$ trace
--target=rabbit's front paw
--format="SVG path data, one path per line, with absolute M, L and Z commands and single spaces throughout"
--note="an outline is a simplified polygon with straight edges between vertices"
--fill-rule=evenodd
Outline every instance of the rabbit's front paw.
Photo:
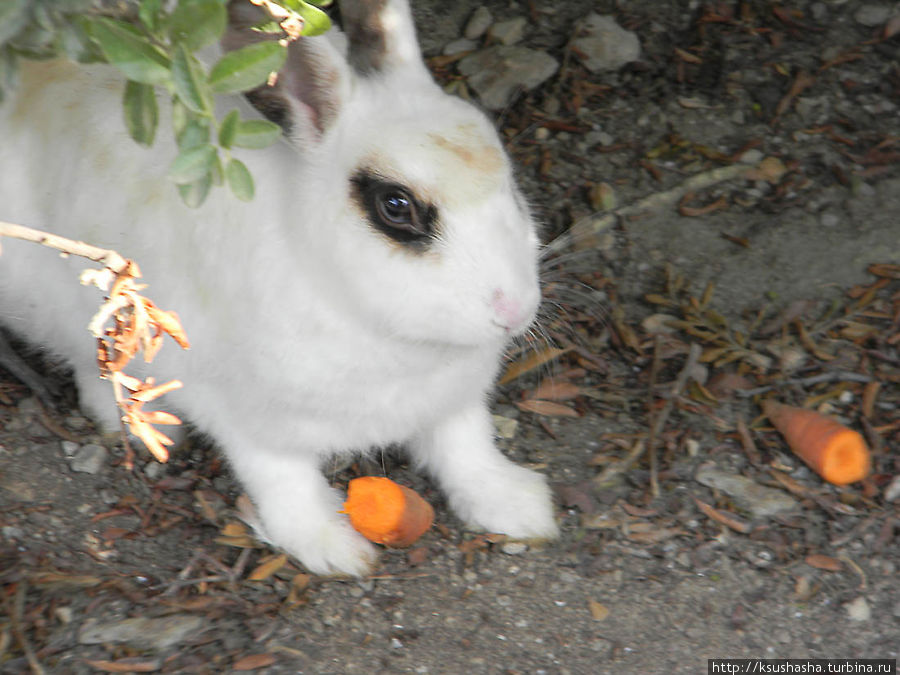
M 373 545 L 352 528 L 346 518 L 331 518 L 314 523 L 308 522 L 299 523 L 295 519 L 283 517 L 265 519 L 261 526 L 261 534 L 269 541 L 295 557 L 313 574 L 363 576 L 371 572 L 377 558 L 377 551 Z
M 447 486 L 451 504 L 459 516 L 469 524 L 491 532 L 502 533 L 518 539 L 551 539 L 558 536 L 558 528 L 554 519 L 554 511 L 551 493 L 545 477 L 537 472 L 510 463 L 506 463 L 478 476 L 478 480 L 470 480 L 454 486 Z

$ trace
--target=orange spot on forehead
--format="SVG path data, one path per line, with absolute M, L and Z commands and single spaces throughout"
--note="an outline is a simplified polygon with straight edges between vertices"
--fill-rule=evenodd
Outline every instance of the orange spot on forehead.
M 449 205 L 477 203 L 496 191 L 504 181 L 506 162 L 503 152 L 495 138 L 474 123 L 464 123 L 453 128 L 448 132 L 430 132 L 425 135 L 432 145 L 441 176 L 433 189 L 440 200 Z
M 470 170 L 478 171 L 489 176 L 500 172 L 503 167 L 503 157 L 499 148 L 486 139 L 473 134 L 470 138 L 454 136 L 449 138 L 435 133 L 429 133 L 428 137 L 438 148 L 454 155 Z
M 407 187 L 421 200 L 441 208 L 453 209 L 477 205 L 502 189 L 508 179 L 507 160 L 492 131 L 474 123 L 464 123 L 451 127 L 446 131 L 426 131 L 420 136 L 421 142 L 412 144 L 408 137 L 394 144 L 386 142 L 382 148 L 370 150 L 359 165 L 378 175 Z M 397 152 L 395 146 L 402 146 L 406 141 L 404 152 Z

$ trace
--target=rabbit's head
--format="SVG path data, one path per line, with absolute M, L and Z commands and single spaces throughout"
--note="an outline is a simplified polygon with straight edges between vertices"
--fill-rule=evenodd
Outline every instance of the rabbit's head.
M 345 40 L 327 36 L 301 39 L 291 46 L 288 60 L 275 85 L 252 92 L 249 98 L 264 115 L 281 124 L 303 159 L 296 206 L 304 222 L 293 239 L 304 261 L 310 260 L 329 298 L 386 333 L 407 340 L 468 345 L 504 342 L 529 327 L 539 302 L 537 274 L 537 233 L 527 205 L 515 185 L 510 163 L 491 124 L 475 106 L 444 93 L 433 81 L 422 61 L 406 0 L 357 0 L 340 5 Z

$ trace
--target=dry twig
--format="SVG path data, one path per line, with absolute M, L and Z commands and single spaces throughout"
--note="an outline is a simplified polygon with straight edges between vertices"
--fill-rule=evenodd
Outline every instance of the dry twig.
M 26 583 L 23 578 L 17 585 L 15 596 L 7 596 L 6 602 L 13 632 L 27 660 L 32 672 L 36 675 L 44 675 L 45 671 L 39 661 L 28 639 L 22 624 L 24 613 L 24 603 L 26 592 Z
M 115 252 L 49 233 L 15 224 L 0 222 L 0 237 L 8 236 L 41 244 L 61 251 L 63 255 L 77 255 L 103 264 L 105 268 L 85 270 L 81 275 L 81 284 L 96 286 L 109 294 L 87 327 L 97 339 L 97 356 L 101 378 L 109 380 L 112 384 L 116 401 L 123 414 L 123 422 L 139 438 L 158 461 L 165 462 L 168 458 L 166 447 L 174 442 L 151 425 L 180 425 L 180 420 L 173 415 L 160 411 L 143 411 L 144 404 L 182 385 L 176 380 L 157 386 L 152 378 L 143 381 L 125 374 L 123 369 L 139 351 L 143 351 L 145 361 L 150 362 L 160 348 L 164 335 L 168 334 L 184 349 L 190 348 L 176 313 L 163 311 L 138 292 L 145 287 L 134 282 L 141 275 L 137 264 Z M 122 440 L 126 450 L 125 466 L 130 469 L 134 458 L 125 433 Z M 114 327 L 105 328 L 111 320 Z
M 660 411 L 653 419 L 649 433 L 645 441 L 641 440 L 635 444 L 627 457 L 619 462 L 606 468 L 601 474 L 594 478 L 594 482 L 600 484 L 605 483 L 615 476 L 628 470 L 647 451 L 653 452 L 656 441 L 667 421 L 675 402 L 684 388 L 691 373 L 694 369 L 701 352 L 701 347 L 696 343 L 692 343 L 685 364 L 679 373 L 673 386 L 669 397 Z
M 736 164 L 721 167 L 690 177 L 677 186 L 668 190 L 654 193 L 632 204 L 621 207 L 595 219 L 588 218 L 578 222 L 547 245 L 547 253 L 558 253 L 568 248 L 575 242 L 583 238 L 598 234 L 614 225 L 619 219 L 647 211 L 659 210 L 676 204 L 688 193 L 698 191 L 741 176 L 754 168 L 749 164 Z

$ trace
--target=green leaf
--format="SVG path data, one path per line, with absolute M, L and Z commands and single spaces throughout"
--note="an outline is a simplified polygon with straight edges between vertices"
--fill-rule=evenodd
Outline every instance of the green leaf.
M 0 47 L 0 104 L 3 103 L 5 96 L 4 90 L 7 88 L 11 89 L 14 87 L 15 75 L 17 72 L 17 58 L 9 48 Z
M 213 185 L 218 186 L 222 186 L 225 181 L 224 171 L 219 156 L 217 154 L 210 172 L 210 175 Z
M 21 55 L 35 59 L 45 59 L 56 55 L 58 51 L 56 44 L 56 31 L 44 28 L 37 22 L 32 22 L 25 25 L 23 29 L 9 41 L 8 45 Z
M 2 0 L 0 3 L 0 45 L 16 35 L 24 27 L 28 20 L 28 12 L 29 0 Z
M 138 15 L 140 20 L 143 24 L 151 33 L 155 33 L 159 29 L 160 23 L 162 4 L 161 0 L 142 0 L 139 8 Z
M 209 144 L 198 146 L 182 150 L 174 161 L 169 171 L 169 177 L 175 182 L 181 185 L 193 183 L 210 174 L 217 157 L 217 151 L 215 147 Z
M 237 134 L 240 117 L 238 109 L 232 109 L 222 121 L 219 128 L 219 134 L 218 139 L 221 146 L 227 149 L 231 147 Z
M 251 201 L 254 195 L 254 185 L 252 177 L 246 166 L 240 161 L 233 158 L 229 162 L 226 168 L 226 175 L 229 187 L 235 196 L 242 201 Z
M 283 35 L 283 31 L 279 23 L 271 19 L 265 19 L 251 26 L 251 30 L 259 33 L 282 36 Z
M 209 83 L 214 93 L 235 93 L 252 89 L 265 83 L 270 73 L 280 69 L 286 59 L 286 47 L 276 42 L 262 42 L 249 45 L 238 50 L 227 53 L 213 67 L 209 77 Z
M 183 151 L 209 144 L 210 132 L 208 124 L 197 118 L 189 117 L 181 132 L 177 136 L 177 141 L 179 149 Z
M 184 203 L 191 208 L 197 208 L 204 202 L 210 190 L 212 180 L 208 173 L 197 180 L 187 184 L 178 185 L 178 191 Z
M 176 138 L 180 138 L 192 116 L 184 104 L 176 98 L 173 98 L 172 105 L 172 114 L 171 123 Z
M 90 63 L 104 60 L 102 53 L 96 43 L 91 39 L 88 29 L 89 24 L 80 17 L 72 17 L 71 21 L 60 24 L 57 34 L 57 40 L 62 50 L 70 60 L 82 63 Z
M 249 120 L 245 121 L 241 121 L 237 126 L 236 134 L 232 142 L 232 145 L 243 148 L 256 149 L 267 147 L 277 140 L 282 135 L 282 129 L 278 125 L 266 120 Z
M 324 33 L 331 27 L 331 22 L 327 14 L 317 8 L 331 5 L 331 0 L 279 0 L 279 4 L 302 18 L 303 22 L 302 36 L 312 36 Z
M 223 35 L 227 22 L 227 11 L 220 0 L 180 0 L 170 18 L 169 27 L 169 32 L 172 42 L 180 42 L 186 45 L 191 52 L 196 51 L 217 41 Z
M 153 86 L 132 81 L 128 81 L 125 88 L 123 99 L 123 108 L 126 124 L 130 135 L 137 143 L 150 146 L 153 142 L 158 122 L 158 109 L 156 95 Z
M 193 112 L 206 116 L 211 114 L 213 105 L 203 66 L 187 49 L 184 44 L 179 44 L 176 48 L 172 63 L 172 74 L 175 92 L 182 103 Z
M 322 34 L 328 31 L 331 26 L 330 20 L 327 14 L 312 4 L 302 1 L 298 3 L 296 11 L 304 20 L 304 24 L 301 35 L 306 36 L 313 36 Z
M 123 73 L 128 79 L 147 84 L 165 84 L 170 82 L 169 59 L 164 53 L 150 43 L 148 39 L 123 22 L 103 17 L 93 20 L 90 25 L 91 34 L 98 43 L 106 59 Z

